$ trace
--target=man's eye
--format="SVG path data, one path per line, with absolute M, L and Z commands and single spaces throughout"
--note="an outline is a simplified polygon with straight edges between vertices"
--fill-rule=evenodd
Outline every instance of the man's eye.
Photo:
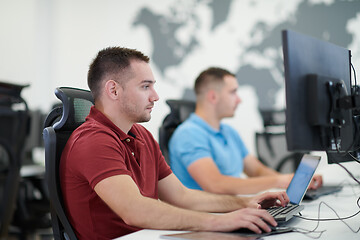
M 143 87 L 144 89 L 148 89 L 150 87 L 148 85 L 144 85 Z

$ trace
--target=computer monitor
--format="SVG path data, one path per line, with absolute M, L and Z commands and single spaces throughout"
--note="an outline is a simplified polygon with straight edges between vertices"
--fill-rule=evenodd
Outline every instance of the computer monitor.
M 288 151 L 326 151 L 334 154 L 338 161 L 345 161 L 351 158 L 346 158 L 340 159 L 341 154 L 351 150 L 354 146 L 354 138 L 355 134 L 352 111 L 350 107 L 343 107 L 341 100 L 351 95 L 351 53 L 348 49 L 305 35 L 289 30 L 284 30 L 282 34 L 284 61 L 286 98 L 286 134 Z

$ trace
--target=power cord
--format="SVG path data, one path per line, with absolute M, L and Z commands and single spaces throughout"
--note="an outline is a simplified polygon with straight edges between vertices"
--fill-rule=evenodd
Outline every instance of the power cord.
M 353 160 L 359 163 L 360 163 L 359 159 L 357 159 L 354 155 L 353 156 L 351 152 L 348 152 L 348 153 Z M 357 148 L 356 151 L 358 150 Z
M 317 230 L 319 224 L 317 224 L 317 225 L 313 230 L 309 230 L 302 228 L 296 227 L 292 227 L 292 231 L 298 233 L 305 235 L 310 238 L 313 239 L 317 239 L 321 238 L 322 235 L 325 231 L 326 233 L 326 230 L 316 231 L 316 228 Z M 309 235 L 314 233 L 319 235 L 315 236 L 310 236 L 312 235 Z
M 360 181 L 345 167 L 340 163 L 338 162 L 334 162 L 341 167 L 348 173 L 350 177 L 360 185 Z
M 310 238 L 315 239 L 319 239 L 326 230 L 317 231 L 318 228 L 320 224 L 320 222 L 329 221 L 342 221 L 353 233 L 357 233 L 360 232 L 360 227 L 356 229 L 353 229 L 349 224 L 344 221 L 345 220 L 352 218 L 360 214 L 360 210 L 355 213 L 349 216 L 344 217 L 340 217 L 336 210 L 326 203 L 326 202 L 322 201 L 319 203 L 318 210 L 318 217 L 316 218 L 311 218 L 303 217 L 299 212 L 300 216 L 296 215 L 293 216 L 304 220 L 312 221 L 316 221 L 318 223 L 317 224 L 314 229 L 310 230 L 305 229 L 303 228 L 293 227 L 292 230 L 299 233 L 306 235 Z M 326 206 L 334 212 L 337 217 L 338 218 L 320 218 L 320 212 L 322 205 Z M 345 169 L 354 180 L 358 183 L 360 182 L 344 167 L 339 163 L 336 164 L 338 164 Z M 360 209 L 360 198 L 359 196 L 356 202 L 356 203 L 359 208 Z M 313 233 L 317 233 L 319 235 L 315 236 L 308 236 L 308 235 Z
M 357 85 L 356 72 L 354 67 L 352 63 L 351 62 L 351 67 L 353 71 L 354 75 L 355 87 Z
M 344 221 L 345 220 L 352 218 L 359 214 L 360 214 L 360 210 L 355 213 L 349 216 L 345 217 L 340 217 L 336 210 L 326 203 L 322 201 L 319 203 L 318 212 L 318 218 L 309 218 L 295 215 L 294 217 L 296 217 L 305 220 L 312 221 L 316 221 L 317 223 L 316 227 L 312 230 L 310 230 L 307 232 L 305 233 L 312 233 L 316 231 L 319 226 L 320 222 L 327 221 L 342 221 L 353 233 L 357 233 L 360 232 L 360 227 L 356 228 L 358 229 L 353 229 L 349 224 Z M 321 206 L 324 205 L 328 207 L 330 209 L 336 214 L 337 218 L 320 218 L 320 214 Z M 357 205 L 359 208 L 360 209 L 360 196 L 357 200 Z M 320 231 L 321 233 L 319 237 L 320 237 L 323 232 L 325 232 L 325 229 L 324 231 Z

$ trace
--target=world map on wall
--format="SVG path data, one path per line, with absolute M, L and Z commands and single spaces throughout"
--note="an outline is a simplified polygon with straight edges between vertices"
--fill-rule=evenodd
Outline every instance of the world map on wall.
M 348 22 L 360 15 L 360 1 L 353 1 L 335 0 L 330 3 L 313 3 L 308 0 L 303 0 L 298 3 L 294 12 L 287 18 L 279 22 L 271 23 L 262 20 L 253 22 L 249 38 L 253 40 L 246 44 L 239 45 L 239 49 L 234 49 L 234 53 L 238 50 L 239 64 L 234 72 L 238 76 L 239 86 L 251 86 L 254 90 L 258 99 L 258 108 L 263 109 L 269 109 L 274 108 L 276 100 L 276 93 L 283 88 L 283 65 L 281 45 L 281 30 L 290 29 L 321 39 L 331 42 L 340 46 L 347 47 L 353 42 L 355 37 L 353 33 L 347 30 Z M 138 13 L 133 22 L 133 26 L 142 26 L 147 29 L 152 39 L 153 49 L 152 60 L 163 75 L 170 68 L 177 66 L 191 56 L 192 52 L 204 43 L 197 33 L 204 23 L 198 12 L 200 7 L 206 7 L 212 19 L 208 31 L 215 32 L 225 24 L 228 19 L 236 0 L 208 1 L 198 0 L 186 5 L 184 0 L 172 5 L 169 14 L 158 13 L 144 6 Z M 178 32 L 186 28 L 187 38 L 185 42 L 179 38 Z M 251 56 L 256 56 L 264 61 L 273 63 L 261 65 Z M 256 1 L 249 1 L 256 8 Z M 239 39 L 243 36 L 232 36 Z

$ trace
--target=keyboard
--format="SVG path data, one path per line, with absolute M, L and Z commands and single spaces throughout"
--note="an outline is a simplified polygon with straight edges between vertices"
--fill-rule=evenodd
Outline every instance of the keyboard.
M 305 208 L 303 207 L 305 206 L 293 204 L 289 203 L 287 206 L 283 207 L 272 207 L 267 209 L 267 210 L 274 218 L 277 222 L 285 222 L 291 219 L 291 218 Z

